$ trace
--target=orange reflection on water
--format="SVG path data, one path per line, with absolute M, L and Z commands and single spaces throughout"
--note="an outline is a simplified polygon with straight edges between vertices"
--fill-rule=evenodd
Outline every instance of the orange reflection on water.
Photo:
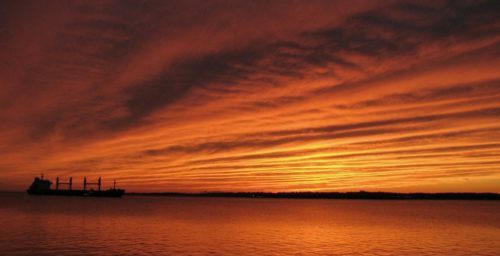
M 465 201 L 389 201 L 257 199 L 128 197 L 121 199 L 46 197 L 31 197 L 21 194 L 2 194 L 0 210 L 0 254 L 72 255 L 76 254 L 97 255 L 123 254 L 146 255 L 204 255 L 208 254 L 275 255 L 305 254 L 310 255 L 342 255 L 347 254 L 370 255 L 418 254 L 441 255 L 465 255 L 476 254 L 493 255 L 500 249 L 498 215 L 500 205 L 495 202 Z

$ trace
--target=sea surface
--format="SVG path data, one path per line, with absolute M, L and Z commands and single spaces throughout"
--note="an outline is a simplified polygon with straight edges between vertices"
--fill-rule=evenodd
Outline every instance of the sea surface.
M 0 255 L 236 255 L 240 256 L 247 255 L 500 255 L 500 201 L 430 201 L 336 200 L 268 199 L 155 197 L 126 196 L 120 199 L 112 198 L 95 198 L 31 196 L 20 193 L 0 193 Z

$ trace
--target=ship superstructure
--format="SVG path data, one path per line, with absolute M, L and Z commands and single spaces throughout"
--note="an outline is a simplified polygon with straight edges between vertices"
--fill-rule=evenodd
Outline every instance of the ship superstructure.
M 83 178 L 83 190 L 77 190 L 73 189 L 73 180 L 71 176 L 67 182 L 61 182 L 59 178 L 60 177 L 56 177 L 56 188 L 51 190 L 51 186 L 53 183 L 49 180 L 44 178 L 43 174 L 39 177 L 35 177 L 33 182 L 29 188 L 28 187 L 27 193 L 31 195 L 49 195 L 72 196 L 79 196 L 102 197 L 121 197 L 125 193 L 125 189 L 116 189 L 116 179 L 113 184 L 113 188 L 105 190 L 101 190 L 102 184 L 101 176 L 96 182 L 91 182 L 87 180 L 87 176 Z M 61 189 L 62 185 L 67 185 L 67 189 Z M 92 188 L 88 188 L 93 185 L 97 185 L 97 189 Z

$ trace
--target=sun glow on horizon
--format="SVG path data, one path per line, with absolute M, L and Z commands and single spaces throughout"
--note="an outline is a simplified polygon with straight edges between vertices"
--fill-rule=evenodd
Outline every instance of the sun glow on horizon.
M 500 192 L 500 36 L 497 31 L 499 23 L 496 1 L 455 2 L 361 1 L 254 2 L 248 1 L 178 3 L 146 1 L 142 2 L 29 2 L 25 5 L 13 2 L 0 3 L 11 13 L 0 17 L 4 38 L 0 38 L 0 57 L 5 60 L 0 71 L 0 186 L 6 190 L 24 190 L 34 176 L 43 171 L 47 177 L 102 177 L 106 181 L 116 180 L 129 191 L 175 191 L 188 192 L 211 191 L 338 191 L 379 190 L 402 192 Z

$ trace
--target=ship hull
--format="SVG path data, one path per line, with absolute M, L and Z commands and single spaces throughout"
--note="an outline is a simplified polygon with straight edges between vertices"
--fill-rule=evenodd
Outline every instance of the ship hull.
M 87 190 L 86 191 L 82 190 L 51 190 L 53 189 L 45 190 L 32 190 L 28 189 L 27 192 L 30 195 L 39 195 L 62 196 L 72 196 L 95 197 L 122 197 L 125 191 L 122 189 L 113 189 L 101 191 L 97 191 Z

